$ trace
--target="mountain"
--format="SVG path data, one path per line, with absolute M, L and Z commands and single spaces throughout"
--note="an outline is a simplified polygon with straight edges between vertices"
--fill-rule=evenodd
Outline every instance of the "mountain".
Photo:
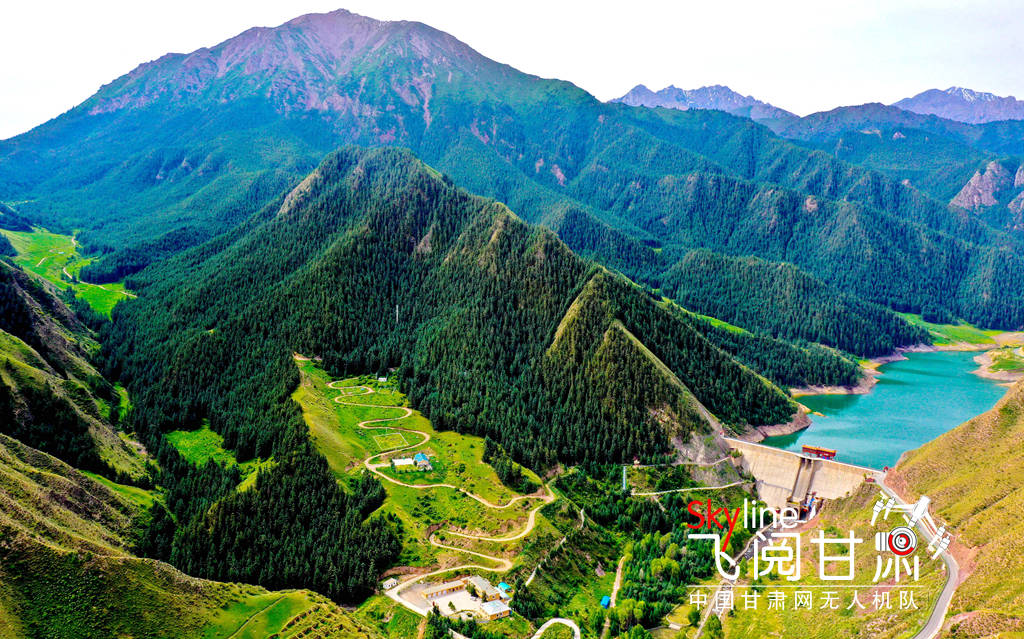
M 951 87 L 945 90 L 931 89 L 894 103 L 893 106 L 916 113 L 935 115 L 946 119 L 975 124 L 1006 120 L 1024 120 L 1024 102 L 1012 96 L 1002 97 L 989 93 L 975 91 L 959 87 Z
M 655 93 L 641 83 L 621 97 L 611 101 L 634 106 L 674 108 L 683 110 L 692 109 L 711 109 L 718 110 L 764 123 L 783 123 L 798 118 L 794 114 L 749 96 L 744 96 L 723 85 L 706 86 L 697 89 L 685 90 L 671 85 Z
M 0 202 L 0 228 L 15 231 L 27 231 L 31 230 L 31 224 L 23 217 L 18 214 L 14 209 L 7 205 Z
M 91 364 L 91 355 L 98 347 L 94 333 L 81 322 L 52 287 L 31 277 L 16 267 L 0 261 L 0 419 L 0 431 L 78 467 L 124 481 L 147 482 L 146 456 L 140 454 L 138 445 L 116 428 L 120 400 L 114 389 Z
M 522 463 L 544 470 L 562 461 L 653 459 L 704 451 L 702 459 L 722 454 L 717 435 L 748 432 L 753 425 L 788 422 L 799 409 L 782 391 L 715 346 L 678 313 L 661 306 L 634 283 L 574 255 L 551 231 L 526 224 L 499 202 L 470 195 L 402 149 L 345 149 L 327 157 L 313 172 L 231 232 L 146 269 L 131 281 L 138 298 L 116 307 L 103 349 L 106 368 L 125 382 L 134 399 L 131 424 L 158 457 L 170 515 L 148 545 L 192 575 L 279 587 L 308 586 L 342 602 L 365 596 L 402 547 L 394 532 L 401 522 L 375 513 L 385 495 L 379 481 L 368 477 L 340 487 L 309 439 L 309 430 L 291 394 L 299 380 L 293 357 L 296 352 L 322 357 L 323 367 L 337 375 L 392 370 L 411 401 L 435 427 L 490 437 Z M 183 462 L 166 442 L 166 431 L 196 428 L 207 422 L 240 461 L 271 458 L 275 464 L 258 474 L 254 490 L 237 492 L 238 471 Z
M 933 510 L 955 533 L 954 553 L 960 565 L 962 581 L 952 600 L 949 615 L 956 636 L 973 637 L 990 636 L 1024 627 L 1024 591 L 1019 582 L 1004 577 L 1023 567 L 1021 523 L 1016 515 L 1024 505 L 1024 459 L 1019 443 L 1024 435 L 1024 384 L 1016 383 L 992 410 L 942 435 L 935 440 L 904 455 L 887 481 L 909 499 L 916 500 L 919 495 L 926 494 L 932 499 Z
M 662 292 L 686 307 L 748 329 L 793 340 L 829 344 L 850 353 L 891 353 L 898 345 L 928 342 L 928 337 L 915 327 L 906 326 L 883 308 L 863 302 L 807 274 L 791 264 L 767 262 L 756 258 L 733 258 L 703 250 L 689 252 L 667 272 L 662 282 Z M 765 303 L 778 310 L 767 317 L 760 309 Z
M 176 637 L 191 638 L 232 636 L 246 621 L 284 639 L 305 636 L 312 627 L 331 639 L 373 639 L 379 635 L 356 622 L 348 613 L 321 596 L 307 591 L 270 592 L 258 587 L 194 579 L 164 563 L 138 557 L 133 551 L 141 529 L 145 526 L 156 496 L 148 491 L 94 479 L 51 456 L 0 433 L 0 537 L 0 637 L 76 637 L 100 639 L 129 636 L 143 638 Z
M 1024 162 L 1014 159 L 1006 159 L 999 161 L 993 160 L 977 171 L 952 200 L 950 204 L 972 211 L 989 220 L 991 224 L 1024 231 Z
M 793 263 L 812 275 L 868 301 L 917 311 L 931 305 L 976 322 L 1015 326 L 1024 320 L 1001 301 L 971 294 L 967 281 L 998 289 L 1000 297 L 1015 297 L 1014 278 L 1024 277 L 1024 264 L 1011 255 L 998 273 L 982 266 L 996 259 L 991 251 L 1020 241 L 970 216 L 949 214 L 945 204 L 891 178 L 783 140 L 750 120 L 711 110 L 655 110 L 601 102 L 569 83 L 538 78 L 485 58 L 450 36 L 418 23 L 377 21 L 341 11 L 301 17 L 273 29 L 252 29 L 217 46 L 155 60 L 108 84 L 82 105 L 28 133 L 0 143 L 0 196 L 19 203 L 19 213 L 54 228 L 78 229 L 82 247 L 105 255 L 82 271 L 82 277 L 97 282 L 115 281 L 234 227 L 312 169 L 326 153 L 345 144 L 405 146 L 468 190 L 503 201 L 527 221 L 551 227 L 575 250 L 654 287 L 683 251 L 699 248 Z M 779 202 L 828 255 L 806 256 L 791 243 L 786 251 L 772 221 Z M 876 230 L 891 227 L 943 249 L 935 259 L 945 267 L 922 263 L 936 255 L 895 246 Z M 665 217 L 666 198 L 690 199 L 688 216 Z M 721 217 L 718 207 L 730 201 L 745 202 L 740 216 Z M 806 218 L 799 212 L 808 195 L 821 204 L 818 217 Z M 829 215 L 852 206 L 859 212 L 837 225 Z M 713 242 L 700 229 L 721 219 Z M 863 254 L 887 255 L 865 265 Z
M 953 206 L 976 212 L 992 227 L 1016 232 L 1020 230 L 1019 213 L 1020 201 L 1010 206 L 1013 198 L 998 197 L 991 190 L 997 187 L 1005 196 L 1013 186 L 1014 170 L 1024 152 L 1024 122 L 1016 121 L 976 125 L 945 119 L 934 115 L 913 113 L 894 106 L 865 104 L 810 115 L 779 130 L 780 135 L 828 152 L 844 160 L 882 172 Z M 1006 180 L 997 175 L 1004 164 L 1011 173 Z

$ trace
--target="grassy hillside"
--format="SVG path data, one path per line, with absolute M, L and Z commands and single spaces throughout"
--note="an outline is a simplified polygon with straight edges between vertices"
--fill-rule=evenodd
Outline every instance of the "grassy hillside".
M 503 537 L 516 535 L 526 529 L 530 512 L 545 504 L 540 492 L 527 499 L 503 484 L 492 467 L 483 461 L 485 443 L 482 438 L 449 431 L 436 432 L 429 421 L 416 411 L 406 412 L 396 407 L 409 405 L 405 397 L 390 383 L 367 376 L 334 381 L 314 361 L 299 359 L 301 381 L 293 397 L 300 404 L 313 441 L 336 476 L 342 481 L 367 472 L 363 462 L 372 463 L 381 475 L 387 496 L 381 511 L 395 515 L 402 521 L 405 534 L 400 564 L 429 567 L 475 562 L 498 567 L 502 559 L 513 561 L 518 566 L 530 558 L 521 554 L 524 546 L 550 536 L 552 526 L 542 517 L 537 517 L 535 532 L 509 542 L 487 542 L 446 534 L 448 530 L 475 536 Z M 395 457 L 410 457 L 420 451 L 430 456 L 433 472 L 395 472 L 387 461 Z M 500 507 L 515 500 L 519 503 L 507 508 L 493 508 L 467 496 L 467 492 Z M 526 469 L 527 479 L 538 489 L 542 481 Z M 459 548 L 488 555 L 492 560 L 459 552 Z M 430 540 L 436 529 L 438 539 L 446 548 L 434 545 Z M 360 428 L 357 424 L 370 420 L 376 428 Z M 373 389 L 370 393 L 348 394 L 359 388 Z
M 874 532 L 889 529 L 895 524 L 880 519 L 874 528 L 870 526 L 873 505 L 878 496 L 878 488 L 865 483 L 849 497 L 829 503 L 813 523 L 801 527 L 802 575 L 797 589 L 815 593 L 811 609 L 794 609 L 792 588 L 785 588 L 790 582 L 774 573 L 753 581 L 748 577 L 740 582 L 743 586 L 735 590 L 736 608 L 735 613 L 722 616 L 723 635 L 730 639 L 752 639 L 768 636 L 787 636 L 819 639 L 869 637 L 881 639 L 911 637 L 924 624 L 945 581 L 941 560 L 932 561 L 920 552 L 920 579 L 915 582 L 904 577 L 898 584 L 890 577 L 877 586 L 871 582 L 876 566 L 876 554 L 872 545 Z M 838 610 L 821 609 L 822 593 L 839 584 L 818 578 L 818 548 L 809 542 L 823 530 L 827 538 L 848 536 L 851 529 L 864 541 L 856 547 L 854 581 L 858 588 L 835 588 Z M 785 610 L 767 610 L 767 592 L 780 589 L 786 595 Z M 760 593 L 758 610 L 745 610 L 742 594 L 748 592 L 752 583 Z M 889 590 L 893 608 L 876 610 L 872 602 L 873 593 Z M 900 611 L 898 594 L 902 584 L 907 592 L 912 590 L 916 608 Z M 858 599 L 867 609 L 846 609 L 853 603 L 853 591 L 858 591 Z
M 36 228 L 31 231 L 18 231 L 0 230 L 15 249 L 14 262 L 27 272 L 37 275 L 62 290 L 69 289 L 86 301 L 96 312 L 108 317 L 117 303 L 131 296 L 121 282 L 97 284 L 82 281 L 78 278 L 81 270 L 90 264 L 94 258 L 82 258 L 79 254 L 79 247 L 73 236 L 57 234 Z
M 984 330 L 963 322 L 959 323 L 940 323 L 926 321 L 918 314 L 902 313 L 902 317 L 910 323 L 926 330 L 930 334 L 932 342 L 937 346 L 974 345 L 992 345 L 996 343 L 993 337 L 1001 332 L 997 330 Z
M 305 636 L 311 627 L 322 637 L 371 639 L 378 636 L 323 597 L 307 591 L 271 592 L 255 587 L 193 579 L 160 562 L 136 558 L 130 551 L 138 530 L 139 505 L 110 488 L 109 482 L 99 483 L 54 458 L 0 434 L 0 540 L 0 616 L 4 637 L 21 638 L 75 637 L 105 639 L 113 636 L 202 638 L 265 637 L 277 632 L 282 638 Z
M 1019 448 L 1024 432 L 1024 384 L 1016 384 L 991 411 L 971 420 L 918 449 L 908 452 L 897 465 L 890 483 L 899 488 L 907 499 L 926 493 L 932 500 L 939 517 L 951 527 L 961 548 L 955 553 L 965 579 L 957 590 L 951 606 L 951 623 L 947 624 L 947 634 L 954 636 L 990 636 L 999 631 L 1024 630 L 1024 589 L 1017 580 L 1009 577 L 1024 569 L 1024 538 L 1019 515 L 1024 505 L 1024 459 Z
M 87 470 L 138 481 L 146 475 L 145 456 L 139 445 L 113 425 L 121 414 L 121 397 L 88 361 L 97 347 L 92 332 L 79 321 L 45 282 L 38 282 L 19 270 L 6 264 L 0 264 L 0 306 L 4 311 L 0 326 L 0 432 L 4 432 Z

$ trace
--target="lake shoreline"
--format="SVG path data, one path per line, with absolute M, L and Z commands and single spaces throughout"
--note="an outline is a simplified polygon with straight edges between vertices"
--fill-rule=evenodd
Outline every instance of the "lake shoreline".
M 808 428 L 811 424 L 811 420 L 809 414 L 809 409 L 801 404 L 798 404 L 798 409 L 790 422 L 780 424 L 761 426 L 756 426 L 750 431 L 738 436 L 738 439 L 754 443 L 758 443 L 763 441 L 768 438 L 789 435 L 799 432 Z
M 790 388 L 790 396 L 794 398 L 813 395 L 861 395 L 869 393 L 878 382 L 878 376 L 883 374 L 879 369 L 882 365 L 907 359 L 904 353 L 917 352 L 932 352 L 940 350 L 963 350 L 961 349 L 948 349 L 926 344 L 918 344 L 906 347 L 899 347 L 892 354 L 869 359 L 861 364 L 862 377 L 856 385 L 850 386 L 813 386 Z
M 892 466 L 903 452 L 911 450 L 986 410 L 1005 393 L 1005 388 L 996 381 L 969 374 L 977 366 L 974 361 L 977 349 L 918 346 L 864 364 L 878 366 L 893 364 L 881 371 L 875 392 L 809 396 L 799 401 L 809 410 L 808 416 L 823 415 L 822 419 L 815 418 L 809 429 L 786 429 L 792 432 L 772 430 L 764 444 L 786 450 L 799 450 L 801 444 L 808 442 L 842 451 L 841 461 L 872 467 Z M 1006 362 L 997 355 L 996 361 Z
M 973 358 L 975 363 L 980 366 L 971 373 L 986 379 L 997 381 L 1008 387 L 1024 378 L 1024 370 L 1016 370 L 996 371 L 992 369 L 996 362 L 991 351 L 987 351 Z
M 817 386 L 795 387 L 789 389 L 790 396 L 794 398 L 818 395 L 863 395 L 869 393 L 878 382 L 878 376 L 884 374 L 879 370 L 882 365 L 907 359 L 905 353 L 942 351 L 959 352 L 978 351 L 982 353 L 974 358 L 979 367 L 971 373 L 987 379 L 1003 382 L 1008 386 L 1024 378 L 1024 369 L 1015 371 L 996 371 L 990 370 L 995 363 L 990 352 L 1006 346 L 1024 344 L 1024 332 L 1005 332 L 992 336 L 992 343 L 955 342 L 938 344 L 918 344 L 906 347 L 897 347 L 892 354 L 869 359 L 861 363 L 862 378 L 855 386 Z

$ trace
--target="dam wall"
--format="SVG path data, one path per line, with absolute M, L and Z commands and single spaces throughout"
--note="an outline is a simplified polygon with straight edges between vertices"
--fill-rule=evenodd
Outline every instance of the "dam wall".
M 835 499 L 847 495 L 867 480 L 880 481 L 884 474 L 880 470 L 820 458 L 816 456 L 771 447 L 731 438 L 724 438 L 730 449 L 740 452 L 739 465 L 755 478 L 758 495 L 769 507 L 778 508 L 807 502 L 812 496 L 818 499 Z

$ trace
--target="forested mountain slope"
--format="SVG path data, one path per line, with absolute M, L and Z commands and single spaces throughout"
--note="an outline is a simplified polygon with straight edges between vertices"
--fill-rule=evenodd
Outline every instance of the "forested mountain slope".
M 648 109 L 602 103 L 569 83 L 534 77 L 488 59 L 448 35 L 418 23 L 380 22 L 341 11 L 298 18 L 275 29 L 253 29 L 216 46 L 143 64 L 59 118 L 0 145 L 0 199 L 25 201 L 19 210 L 55 226 L 80 227 L 84 246 L 115 252 L 83 272 L 83 277 L 111 281 L 229 228 L 267 203 L 285 184 L 312 169 L 321 155 L 346 143 L 405 146 L 473 192 L 500 199 L 529 221 L 547 224 L 575 249 L 649 283 L 673 265 L 671 249 L 707 248 L 793 262 L 834 286 L 872 293 L 870 300 L 917 310 L 933 303 L 976 321 L 1013 325 L 1022 319 L 997 302 L 975 311 L 987 298 L 974 290 L 1012 290 L 1024 267 L 1012 254 L 994 254 L 998 247 L 1018 248 L 1018 242 L 969 215 L 949 212 L 944 205 L 895 180 L 777 138 L 765 127 L 721 112 Z M 780 251 L 776 209 L 801 217 L 802 237 L 825 249 L 802 259 L 795 248 Z M 821 202 L 821 215 L 807 216 L 799 212 L 807 195 Z M 687 201 L 688 216 L 665 216 L 677 201 Z M 878 232 L 891 227 L 894 235 L 918 239 L 891 243 Z M 719 230 L 714 242 L 702 241 L 703 228 L 713 223 Z M 736 214 L 724 218 L 719 210 L 726 205 Z M 1001 273 L 983 267 L 998 261 Z M 960 288 L 960 297 L 938 294 Z M 865 253 L 884 257 L 864 262 Z M 855 271 L 856 279 L 835 275 Z
M 138 302 L 118 308 L 109 338 L 109 365 L 139 391 L 136 414 L 152 429 L 167 429 L 205 417 L 242 456 L 269 454 L 279 436 L 280 391 L 295 382 L 291 353 L 315 353 L 337 373 L 375 371 L 397 366 L 411 399 L 436 426 L 492 436 L 516 457 L 540 468 L 562 459 L 583 460 L 597 453 L 580 435 L 598 425 L 609 446 L 600 454 L 624 458 L 665 453 L 666 434 L 646 412 L 665 403 L 681 416 L 674 427 L 686 433 L 707 426 L 686 416 L 683 393 L 634 393 L 637 403 L 621 407 L 622 413 L 604 413 L 606 385 L 596 380 L 608 372 L 590 345 L 562 353 L 556 333 L 575 327 L 574 319 L 594 304 L 607 309 L 580 339 L 615 338 L 617 321 L 635 335 L 711 411 L 734 427 L 787 421 L 794 409 L 777 388 L 757 378 L 626 281 L 576 257 L 550 232 L 526 225 L 502 205 L 461 192 L 404 151 L 347 149 L 329 157 L 290 193 L 232 233 L 146 271 L 132 283 L 140 289 Z
M 0 261 L 0 431 L 84 469 L 127 481 L 142 481 L 146 478 L 145 460 L 128 438 L 119 436 L 114 426 L 120 414 L 120 399 L 112 387 L 89 362 L 90 354 L 99 348 L 91 332 L 59 298 L 56 290 L 6 262 Z
M 283 631 L 285 623 L 305 612 L 331 617 L 335 631 L 330 637 L 346 638 L 377 636 L 325 599 L 310 592 L 271 593 L 257 587 L 213 582 L 189 577 L 163 563 L 135 557 L 132 550 L 145 518 L 145 508 L 52 457 L 0 433 L 0 607 L 0 635 L 6 639 L 57 637 L 105 638 L 126 635 L 139 638 L 229 636 L 250 618 L 254 628 L 263 622 L 260 611 L 275 605 L 281 621 L 267 626 L 268 632 L 281 631 L 282 639 L 304 629 L 305 624 L 293 622 L 294 632 Z
M 900 489 L 906 498 L 915 499 L 923 493 L 929 496 L 941 519 L 952 528 L 957 542 L 967 550 L 955 553 L 963 573 L 969 573 L 957 590 L 950 608 L 951 625 L 958 637 L 992 636 L 1000 632 L 1021 631 L 1024 627 L 1024 587 L 1016 578 L 1008 578 L 1024 568 L 1024 548 L 1020 515 L 1024 501 L 1024 385 L 1018 382 L 992 410 L 971 420 L 918 449 L 905 453 L 888 482 Z
M 683 306 L 734 324 L 787 339 L 833 345 L 848 352 L 873 356 L 891 352 L 898 346 L 929 341 L 927 334 L 920 328 L 907 325 L 895 315 L 878 306 L 864 302 L 836 287 L 828 285 L 790 264 L 768 262 L 755 258 L 732 258 L 705 250 L 694 250 L 686 253 L 661 279 L 661 291 Z
M 826 112 L 815 113 L 775 129 L 780 135 L 826 151 L 841 159 L 882 172 L 899 180 L 907 180 L 914 186 L 944 202 L 949 202 L 977 169 L 989 160 L 1024 155 L 1024 122 L 1012 121 L 972 124 L 923 113 L 915 113 L 892 106 L 874 103 L 855 106 L 840 107 Z
M 715 346 L 678 313 L 665 308 L 632 283 L 574 255 L 552 232 L 525 224 L 502 204 L 465 193 L 405 151 L 349 149 L 328 156 L 314 172 L 234 231 L 147 269 L 131 282 L 139 297 L 117 307 L 103 335 L 105 368 L 129 387 L 134 403 L 131 423 L 160 462 L 159 483 L 168 490 L 167 513 L 158 508 L 143 547 L 196 576 L 254 582 L 271 587 L 311 587 L 341 602 L 363 597 L 401 548 L 396 519 L 372 514 L 385 496 L 378 480 L 368 478 L 339 485 L 311 444 L 299 407 L 289 398 L 297 382 L 293 353 L 321 355 L 325 367 L 337 375 L 396 369 L 403 390 L 435 427 L 492 437 L 520 461 L 540 470 L 560 462 L 648 459 L 671 453 L 670 437 L 705 448 L 721 428 L 705 409 L 736 431 L 790 420 L 798 408 L 782 391 Z M 274 461 L 249 490 L 238 491 L 238 468 L 189 465 L 166 443 L 165 431 L 196 428 L 206 419 L 241 462 L 256 456 Z

